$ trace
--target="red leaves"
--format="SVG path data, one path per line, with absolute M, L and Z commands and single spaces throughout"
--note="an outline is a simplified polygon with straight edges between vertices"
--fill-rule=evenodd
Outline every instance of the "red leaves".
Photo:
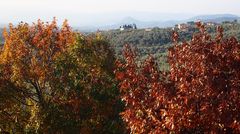
M 206 33 L 205 26 L 200 22 L 196 25 L 201 31 L 194 35 L 191 41 L 176 45 L 169 49 L 168 60 L 171 69 L 170 72 L 160 72 L 152 56 L 143 63 L 138 66 L 134 51 L 127 45 L 124 50 L 125 62 L 119 62 L 116 72 L 116 77 L 119 81 L 120 89 L 124 89 L 124 92 L 121 92 L 123 99 L 124 97 L 126 111 L 122 113 L 124 120 L 133 133 L 168 133 L 207 132 L 218 133 L 228 131 L 236 133 L 240 133 L 240 81 L 240 62 L 239 57 L 240 53 L 240 45 L 234 37 L 227 39 L 223 39 L 223 29 L 220 27 L 216 28 L 218 33 L 214 39 Z M 179 35 L 173 31 L 173 40 L 176 44 Z M 143 116 L 138 117 L 133 114 L 140 110 Z M 143 127 L 139 121 L 145 123 Z
M 120 72 L 117 72 L 116 75 L 117 80 L 122 80 L 124 77 L 124 73 Z
M 177 32 L 173 31 L 172 36 L 172 38 L 173 42 L 177 42 L 179 38 L 179 36 Z
M 220 41 L 223 37 L 223 28 L 220 26 L 217 27 L 217 32 L 216 41 Z
M 162 106 L 163 100 L 167 102 L 167 101 L 161 98 L 167 98 L 167 96 L 158 96 L 166 94 L 161 89 L 165 88 L 165 85 L 160 78 L 161 72 L 157 70 L 157 65 L 152 57 L 148 58 L 143 64 L 139 65 L 136 63 L 135 54 L 133 50 L 127 45 L 124 50 L 125 60 L 127 61 L 123 62 L 116 62 L 117 68 L 115 72 L 116 78 L 120 81 L 119 86 L 120 84 L 120 90 L 122 95 L 122 99 L 125 101 L 126 110 L 122 114 L 123 119 L 127 122 L 129 128 L 132 132 L 139 133 L 148 133 L 165 132 L 162 128 L 157 129 L 155 126 L 156 124 L 160 125 L 163 123 L 159 119 L 158 113 L 158 109 Z M 150 125 L 156 129 L 152 129 L 147 125 Z M 145 130 L 146 127 L 149 127 L 149 129 Z M 164 75 L 161 76 L 164 77 Z

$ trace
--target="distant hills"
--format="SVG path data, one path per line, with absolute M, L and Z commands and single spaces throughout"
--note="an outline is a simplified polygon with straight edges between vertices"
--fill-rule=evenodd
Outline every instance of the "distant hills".
M 192 18 L 188 19 L 193 21 L 198 20 L 200 20 L 204 22 L 213 22 L 220 23 L 224 21 L 233 21 L 237 19 L 238 21 L 240 18 L 240 17 L 236 15 L 228 14 L 218 14 L 214 15 L 206 15 L 196 16 Z
M 73 28 L 82 32 L 94 32 L 98 30 L 106 30 L 117 29 L 121 26 L 127 24 L 136 24 L 138 28 L 148 28 L 159 27 L 161 28 L 172 27 L 177 24 L 181 23 L 185 23 L 189 21 L 193 21 L 200 20 L 204 22 L 213 22 L 220 23 L 224 21 L 229 21 L 240 20 L 240 17 L 236 15 L 230 14 L 223 14 L 201 15 L 197 16 L 180 14 L 167 14 L 147 13 L 141 13 L 142 17 L 137 16 L 133 14 L 132 14 L 125 15 L 130 17 L 125 17 L 120 15 L 116 15 L 117 19 L 118 17 L 120 19 L 110 21 L 105 23 L 96 23 L 89 24 L 85 26 L 79 25 L 75 25 Z M 0 21 L 0 28 L 1 28 L 8 25 L 6 24 L 2 24 Z M 147 17 L 149 16 L 156 16 L 154 17 Z M 131 15 L 133 16 L 135 17 L 131 17 Z M 100 18 L 96 18 L 96 20 L 98 19 Z
M 116 25 L 120 25 L 119 24 L 121 25 L 124 24 L 128 23 L 126 24 L 131 23 L 129 24 L 133 23 L 138 24 L 136 25 L 140 28 L 155 27 L 168 27 L 173 26 L 179 22 L 181 22 L 176 20 L 162 21 L 143 21 L 137 20 L 131 17 L 126 17 L 128 18 L 124 18 L 123 21 Z
M 225 21 L 229 21 L 240 20 L 240 17 L 236 15 L 230 14 L 216 14 L 212 15 L 203 15 L 195 16 L 191 18 L 183 20 L 177 20 L 159 21 L 148 21 L 138 20 L 132 17 L 128 17 L 121 19 L 123 20 L 114 24 L 108 25 L 103 26 L 93 27 L 90 29 L 88 29 L 92 31 L 97 30 L 103 30 L 118 29 L 119 27 L 120 26 L 126 24 L 131 24 L 135 23 L 136 24 L 138 28 L 142 28 L 157 27 L 163 28 L 168 27 L 172 27 L 177 24 L 180 23 L 185 23 L 189 21 L 195 21 L 200 20 L 204 22 L 212 22 L 221 23 Z M 87 27 L 81 27 L 83 28 L 78 28 L 81 30 L 87 30 Z

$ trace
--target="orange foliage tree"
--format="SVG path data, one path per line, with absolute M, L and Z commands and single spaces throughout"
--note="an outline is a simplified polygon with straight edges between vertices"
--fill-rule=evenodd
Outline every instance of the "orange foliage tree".
M 9 34 L 5 29 L 4 35 L 5 41 L 3 49 L 1 55 L 1 63 L 3 75 L 8 79 L 16 83 L 19 87 L 23 87 L 24 91 L 29 93 L 33 95 L 31 98 L 37 102 L 38 102 L 41 107 L 45 107 L 46 103 L 52 99 L 55 93 L 54 86 L 55 86 L 54 79 L 54 62 L 59 54 L 65 51 L 67 47 L 74 43 L 74 34 L 66 22 L 65 21 L 61 29 L 58 29 L 56 22 L 56 20 L 54 20 L 50 23 L 45 24 L 39 20 L 37 24 L 33 24 L 33 26 L 30 26 L 26 23 L 21 23 L 15 27 L 10 24 L 9 29 Z
M 118 91 L 114 77 L 113 71 L 115 56 L 107 41 L 99 35 L 87 37 L 73 31 L 66 20 L 60 29 L 58 26 L 55 19 L 50 23 L 45 23 L 39 20 L 36 24 L 30 25 L 26 23 L 21 23 L 17 26 L 9 25 L 9 31 L 5 30 L 4 34 L 5 42 L 3 47 L 0 52 L 0 132 L 5 131 L 13 133 L 82 133 L 94 133 L 98 132 L 107 133 L 123 133 L 124 129 L 119 114 L 122 105 L 118 96 Z
M 204 27 L 201 23 L 196 23 L 199 28 L 199 32 L 193 35 L 191 41 L 177 44 L 178 34 L 174 31 L 173 38 L 175 45 L 169 49 L 168 56 L 168 60 L 171 70 L 163 72 L 158 70 L 158 66 L 151 57 L 143 63 L 138 63 L 135 52 L 128 46 L 124 48 L 124 61 L 117 61 L 116 78 L 120 83 L 121 94 L 122 98 L 125 102 L 125 111 L 121 113 L 123 118 L 131 132 L 136 133 L 202 133 L 206 132 L 219 133 L 240 133 L 240 46 L 239 42 L 233 37 L 226 39 L 223 38 L 223 29 L 220 27 L 217 28 L 217 34 L 214 39 L 207 33 Z
M 64 52 L 67 48 L 74 43 L 75 39 L 75 35 L 67 23 L 67 21 L 64 22 L 61 29 L 58 28 L 55 18 L 51 23 L 44 23 L 40 20 L 35 24 L 31 26 L 26 23 L 21 22 L 18 26 L 9 25 L 9 30 L 5 30 L 3 34 L 5 39 L 5 42 L 0 54 L 1 60 L 0 59 L 1 73 L 1 79 L 11 84 L 4 86 L 10 89 L 12 87 L 16 87 L 16 89 L 22 89 L 15 92 L 18 93 L 10 97 L 11 98 L 18 94 L 25 96 L 20 99 L 23 105 L 19 107 L 23 109 L 24 106 L 36 104 L 40 109 L 46 108 L 49 102 L 53 100 L 55 96 L 57 91 L 56 86 L 56 79 L 54 76 L 54 68 L 55 70 L 54 62 L 57 58 L 59 54 Z

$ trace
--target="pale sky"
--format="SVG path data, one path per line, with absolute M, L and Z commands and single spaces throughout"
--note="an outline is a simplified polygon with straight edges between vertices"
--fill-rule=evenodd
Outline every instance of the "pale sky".
M 55 16 L 60 22 L 64 19 L 68 19 L 71 24 L 76 25 L 92 25 L 95 23 L 102 23 L 113 20 L 120 20 L 124 17 L 135 17 L 138 19 L 145 19 L 151 21 L 150 19 L 157 20 L 157 16 L 151 16 L 151 13 L 155 15 L 158 14 L 171 14 L 161 18 L 163 20 L 174 19 L 175 16 L 178 20 L 179 19 L 193 15 L 210 14 L 221 14 L 225 13 L 239 15 L 240 17 L 240 0 L 0 0 L 0 24 L 12 22 L 12 23 L 16 23 L 20 21 L 25 21 L 30 22 L 35 21 L 39 18 L 45 21 L 49 21 Z

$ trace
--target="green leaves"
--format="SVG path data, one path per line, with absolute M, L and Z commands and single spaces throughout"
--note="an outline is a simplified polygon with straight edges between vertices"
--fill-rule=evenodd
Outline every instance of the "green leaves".
M 70 111 L 64 113 L 64 117 L 69 117 L 73 121 L 77 120 L 80 122 L 76 124 L 80 131 L 85 131 L 93 133 L 98 131 L 105 132 L 119 132 L 123 131 L 120 119 L 118 114 L 121 109 L 121 105 L 120 101 L 118 97 L 118 93 L 113 76 L 113 70 L 114 62 L 114 55 L 107 42 L 103 39 L 98 36 L 90 36 L 86 37 L 78 34 L 76 43 L 71 46 L 66 52 L 61 54 L 56 62 L 56 67 L 55 71 L 59 76 L 59 83 L 64 96 L 61 96 L 61 100 L 63 103 L 59 106 L 64 107 L 69 106 Z M 109 128 L 108 123 L 112 123 L 120 126 L 117 128 Z

